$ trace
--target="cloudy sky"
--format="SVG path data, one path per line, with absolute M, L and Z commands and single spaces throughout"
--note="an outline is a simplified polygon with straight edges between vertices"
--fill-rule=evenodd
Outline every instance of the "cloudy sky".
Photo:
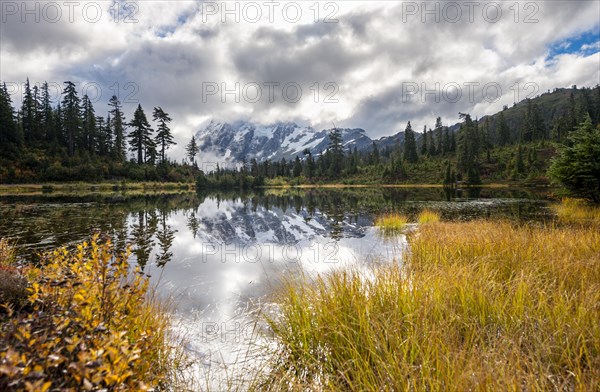
M 249 120 L 265 124 L 281 121 L 294 121 L 320 128 L 339 126 L 365 128 L 371 137 L 387 136 L 403 129 L 409 119 L 415 129 L 433 125 L 438 115 L 448 124 L 457 122 L 459 110 L 479 117 L 530 96 L 535 96 L 556 87 L 593 86 L 600 83 L 600 2 L 595 0 L 579 1 L 435 1 L 419 2 L 384 1 L 209 2 L 193 1 L 59 1 L 49 2 L 1 0 L 0 79 L 7 84 L 15 102 L 21 101 L 22 83 L 29 76 L 31 83 L 49 82 L 57 100 L 64 81 L 71 80 L 94 101 L 97 114 L 106 114 L 108 98 L 116 92 L 125 105 L 128 118 L 139 102 L 149 115 L 154 106 L 160 106 L 173 117 L 173 128 L 181 145 L 210 118 L 222 121 Z M 182 155 L 180 146 L 172 154 Z

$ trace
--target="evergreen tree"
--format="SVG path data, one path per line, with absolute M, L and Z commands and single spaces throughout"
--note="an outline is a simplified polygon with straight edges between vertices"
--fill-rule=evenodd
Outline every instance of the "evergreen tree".
M 329 159 L 328 175 L 333 178 L 340 177 L 343 165 L 343 160 L 344 156 L 343 149 L 343 141 L 340 129 L 334 128 L 329 134 L 330 143 L 328 149 L 328 161 Z
M 577 107 L 573 91 L 571 91 L 569 98 L 569 108 L 568 112 L 569 120 L 569 126 L 567 132 L 570 132 L 577 127 L 578 123 L 577 112 Z M 575 87 L 577 86 L 572 86 Z
M 436 142 L 436 153 L 442 155 L 444 152 L 443 131 L 443 129 L 441 117 L 437 117 L 434 132 L 435 130 Z
M 54 120 L 53 135 L 54 140 L 56 140 L 57 144 L 63 146 L 67 145 L 67 138 L 65 132 L 63 121 L 63 113 L 62 108 L 60 103 L 58 103 L 53 115 Z
M 125 131 L 125 118 L 123 113 L 121 104 L 116 95 L 113 95 L 109 101 L 109 105 L 110 109 L 109 112 L 112 117 L 112 120 L 109 125 L 111 129 L 111 133 L 114 138 L 112 145 L 112 155 L 118 162 L 122 162 L 126 160 Z
M 358 169 L 360 158 L 358 151 L 356 147 L 354 147 L 353 151 L 350 155 L 346 161 L 347 161 L 346 166 L 346 171 L 348 175 L 353 175 L 357 173 L 358 173 Z
M 522 175 L 525 171 L 525 166 L 523 158 L 523 153 L 521 144 L 518 145 L 517 155 L 516 159 L 515 170 L 518 175 Z
M 57 136 L 53 131 L 54 127 L 53 120 L 54 119 L 53 115 L 52 104 L 50 96 L 48 83 L 44 82 L 42 86 L 41 93 L 41 106 L 40 110 L 41 116 L 41 127 L 45 133 L 45 138 L 46 142 L 54 143 L 58 143 Z
M 491 162 L 491 148 L 493 147 L 490 133 L 491 131 L 490 121 L 490 117 L 487 116 L 483 125 L 481 128 L 481 134 L 482 146 L 486 152 L 486 159 L 488 163 Z
M 499 116 L 498 137 L 498 142 L 500 146 L 503 146 L 509 143 L 510 143 L 510 130 L 506 122 L 503 111 L 501 111 Z
M 429 130 L 427 136 L 429 140 L 428 143 L 429 148 L 428 153 L 431 156 L 433 156 L 437 155 L 435 138 L 434 135 L 433 131 L 430 129 Z
M 425 124 L 422 135 L 421 154 L 423 156 L 427 155 L 429 151 L 428 149 L 427 140 L 427 127 Z
M 94 109 L 92 104 L 88 96 L 84 95 L 82 102 L 82 122 L 81 145 L 91 153 L 96 153 L 97 141 L 96 118 Z
M 153 114 L 153 121 L 158 122 L 157 133 L 155 140 L 156 144 L 160 150 L 160 155 L 161 163 L 165 164 L 166 160 L 166 151 L 171 145 L 175 145 L 174 139 L 170 129 L 168 125 L 172 120 L 167 113 L 163 111 L 162 107 L 155 107 Z
M 404 151 L 404 159 L 411 163 L 415 163 L 418 161 L 418 157 L 417 153 L 415 135 L 409 120 L 405 130 Z
M 195 138 L 193 135 L 189 143 L 187 144 L 186 149 L 186 155 L 192 165 L 196 166 L 196 156 L 199 152 L 200 150 Z
M 588 114 L 582 124 L 573 132 L 568 137 L 570 143 L 561 148 L 557 157 L 553 160 L 548 173 L 553 179 L 561 184 L 570 191 L 573 195 L 591 200 L 596 203 L 600 203 L 600 127 L 593 128 L 591 118 Z
M 444 127 L 444 139 L 443 148 L 441 149 L 443 154 L 453 151 L 452 144 L 453 134 L 451 138 L 449 127 Z
M 527 142 L 546 138 L 546 130 L 543 117 L 540 110 L 539 106 L 528 99 L 525 118 L 521 125 L 521 141 Z
M 369 160 L 370 164 L 374 165 L 378 165 L 380 161 L 380 158 L 379 151 L 375 142 L 373 140 L 372 147 L 372 151 L 370 155 L 370 159 Z
M 12 102 L 5 83 L 4 83 L 0 89 L 0 156 L 4 156 L 14 158 L 18 153 L 21 143 L 19 139 Z
M 386 167 L 383 174 L 383 177 L 393 181 L 394 180 L 402 180 L 406 179 L 407 174 L 406 169 L 404 165 L 404 161 L 402 158 L 401 148 L 398 143 L 391 154 L 389 167 Z
M 145 114 L 140 104 L 138 104 L 138 107 L 134 113 L 133 120 L 128 124 L 132 129 L 129 134 L 129 138 L 130 150 L 137 153 L 137 163 L 142 165 L 145 161 L 145 157 L 144 154 L 147 153 L 148 143 L 151 138 L 151 129 Z
M 467 177 L 467 181 L 470 183 L 476 184 L 480 182 L 478 162 L 479 148 L 480 147 L 478 126 L 477 122 L 472 121 L 470 115 L 461 113 L 459 117 L 465 120 L 460 129 L 458 135 L 457 158 L 457 169 L 460 174 Z
M 449 161 L 447 161 L 446 166 L 445 175 L 443 184 L 445 188 L 454 188 L 456 181 L 456 177 L 454 172 L 451 167 L 451 165 Z
M 294 162 L 293 173 L 293 177 L 299 177 L 302 173 L 302 167 L 300 159 L 297 155 Z
M 41 110 L 42 106 L 41 98 L 41 94 L 39 89 L 37 85 L 34 85 L 32 89 L 33 99 L 33 120 L 31 132 L 32 132 L 32 140 L 33 144 L 37 144 L 43 140 L 44 136 L 44 131 L 41 124 L 43 114 Z
M 68 152 L 69 156 L 73 156 L 75 152 L 75 143 L 81 131 L 80 108 L 80 101 L 75 88 L 75 84 L 70 81 L 64 82 L 65 86 L 63 93 L 62 108 L 63 124 L 66 134 L 68 146 Z
M 313 157 L 309 149 L 305 149 L 303 152 L 306 158 L 306 160 L 305 164 L 303 168 L 304 176 L 308 178 L 312 178 L 315 174 L 315 169 L 316 165 Z
M 24 93 L 21 110 L 21 120 L 22 128 L 25 140 L 30 146 L 34 138 L 34 131 L 35 109 L 36 105 L 34 99 L 30 85 L 29 78 L 27 78 L 25 84 L 24 89 Z
M 145 139 L 144 154 L 144 162 L 147 164 L 155 165 L 157 160 L 158 156 L 157 146 L 155 140 L 152 136 L 152 132 L 153 132 L 152 128 L 148 128 L 148 133 Z
M 96 116 L 97 136 L 97 153 L 101 156 L 108 156 L 111 149 L 111 132 L 109 124 L 110 124 L 110 116 L 107 117 L 106 120 L 101 116 Z

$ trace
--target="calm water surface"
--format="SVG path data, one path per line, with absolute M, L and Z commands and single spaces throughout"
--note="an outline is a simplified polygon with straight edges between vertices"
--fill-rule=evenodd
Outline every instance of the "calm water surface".
M 406 245 L 405 236 L 385 240 L 373 226 L 374 217 L 385 211 L 399 211 L 413 218 L 424 208 L 436 210 L 447 220 L 466 220 L 480 217 L 519 220 L 544 220 L 549 218 L 548 202 L 542 193 L 507 189 L 471 189 L 460 192 L 447 192 L 442 189 L 353 188 L 349 189 L 275 190 L 248 193 L 232 192 L 222 193 L 129 196 L 117 193 L 113 195 L 0 197 L 0 237 L 9 238 L 16 244 L 21 258 L 34 261 L 40 251 L 79 243 L 98 231 L 111 237 L 118 246 L 132 245 L 133 253 L 132 263 L 139 263 L 155 283 L 160 294 L 173 300 L 177 309 L 178 328 L 187 338 L 189 351 L 198 361 L 198 370 L 209 375 L 213 384 L 231 376 L 234 363 L 238 372 L 244 373 L 244 359 L 249 357 L 250 343 L 270 344 L 268 338 L 257 338 L 262 327 L 255 316 L 259 309 L 268 309 L 269 297 L 282 282 L 302 276 L 310 276 L 347 266 L 359 269 L 368 277 L 371 269 L 379 264 L 399 262 Z

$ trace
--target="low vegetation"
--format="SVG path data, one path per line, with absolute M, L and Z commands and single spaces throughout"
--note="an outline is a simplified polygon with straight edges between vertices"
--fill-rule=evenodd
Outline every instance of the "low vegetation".
M 600 383 L 600 231 L 589 226 L 556 223 L 547 226 L 482 220 L 458 223 L 432 221 L 409 234 L 410 252 L 406 254 L 403 264 L 375 269 L 371 280 L 356 271 L 338 271 L 314 281 L 287 285 L 279 298 L 281 313 L 269 320 L 279 343 L 279 350 L 272 363 L 272 369 L 262 388 L 273 390 L 573 390 L 599 390 Z
M 88 182 L 53 183 L 33 184 L 0 184 L 0 195 L 5 196 L 30 195 L 40 195 L 45 194 L 59 195 L 64 194 L 71 195 L 102 194 L 127 193 L 128 195 L 158 193 L 165 194 L 169 193 L 192 192 L 196 189 L 193 182 L 168 183 L 162 182 L 144 182 L 126 181 L 121 181 L 92 183 Z
M 422 225 L 425 224 L 433 223 L 441 221 L 440 220 L 440 215 L 436 212 L 426 209 L 419 214 L 417 219 L 418 223 Z
M 6 240 L 0 238 L 0 304 L 5 304 L 10 307 L 20 309 L 25 305 L 27 296 L 27 281 L 20 271 L 15 265 L 15 255 L 14 250 Z M 0 315 L 2 310 L 0 307 Z
M 131 272 L 127 253 L 117 255 L 110 241 L 102 243 L 95 236 L 90 242 L 81 244 L 72 253 L 63 248 L 45 255 L 40 267 L 31 267 L 23 274 L 27 279 L 27 306 L 23 309 L 17 309 L 9 303 L 4 308 L 6 314 L 0 323 L 0 390 L 32 390 L 41 391 L 65 389 L 76 390 L 157 390 L 176 384 L 184 361 L 183 355 L 171 346 L 169 311 L 149 294 L 148 278 L 137 269 Z M 6 253 L 0 257 L 6 263 Z
M 600 208 L 590 205 L 583 200 L 570 198 L 564 198 L 561 203 L 553 206 L 554 209 L 560 222 L 573 224 L 596 225 L 600 226 Z
M 387 234 L 391 234 L 396 233 L 405 228 L 409 221 L 407 217 L 404 215 L 396 213 L 387 213 L 376 218 L 375 222 L 375 226 L 379 227 L 381 231 Z

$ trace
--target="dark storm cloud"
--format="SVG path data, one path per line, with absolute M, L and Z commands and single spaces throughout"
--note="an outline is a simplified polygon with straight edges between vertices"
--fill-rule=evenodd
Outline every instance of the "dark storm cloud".
M 469 112 L 473 105 L 466 100 L 454 102 L 444 99 L 437 99 L 433 96 L 424 98 L 421 94 L 417 93 L 412 96 L 407 93 L 408 88 L 400 83 L 384 91 L 376 96 L 372 96 L 362 100 L 351 117 L 343 122 L 345 127 L 351 124 L 357 127 L 368 129 L 373 137 L 382 137 L 403 131 L 408 121 L 412 122 L 413 129 L 420 132 L 423 126 L 433 127 L 437 116 L 442 117 L 444 124 L 451 125 L 458 122 L 458 112 Z
M 193 42 L 187 43 L 170 43 L 162 41 L 155 41 L 145 43 L 124 53 L 116 63 L 109 62 L 85 75 L 91 80 L 103 80 L 106 84 L 118 82 L 123 86 L 127 83 L 134 83 L 138 90 L 135 95 L 136 99 L 143 103 L 154 106 L 162 106 L 167 110 L 183 115 L 207 108 L 202 102 L 201 91 L 202 82 L 212 80 L 218 68 L 214 58 L 205 55 L 201 46 Z M 128 94 L 131 90 L 122 92 Z
M 36 23 L 34 17 L 29 17 L 27 23 L 22 22 L 20 15 L 2 15 L 2 19 L 0 27 L 1 31 L 1 36 L 2 50 L 25 54 L 37 51 L 44 53 L 59 52 L 63 52 L 67 53 L 84 48 L 86 41 L 86 37 L 80 34 L 76 25 L 71 23 L 50 23 L 41 18 Z

